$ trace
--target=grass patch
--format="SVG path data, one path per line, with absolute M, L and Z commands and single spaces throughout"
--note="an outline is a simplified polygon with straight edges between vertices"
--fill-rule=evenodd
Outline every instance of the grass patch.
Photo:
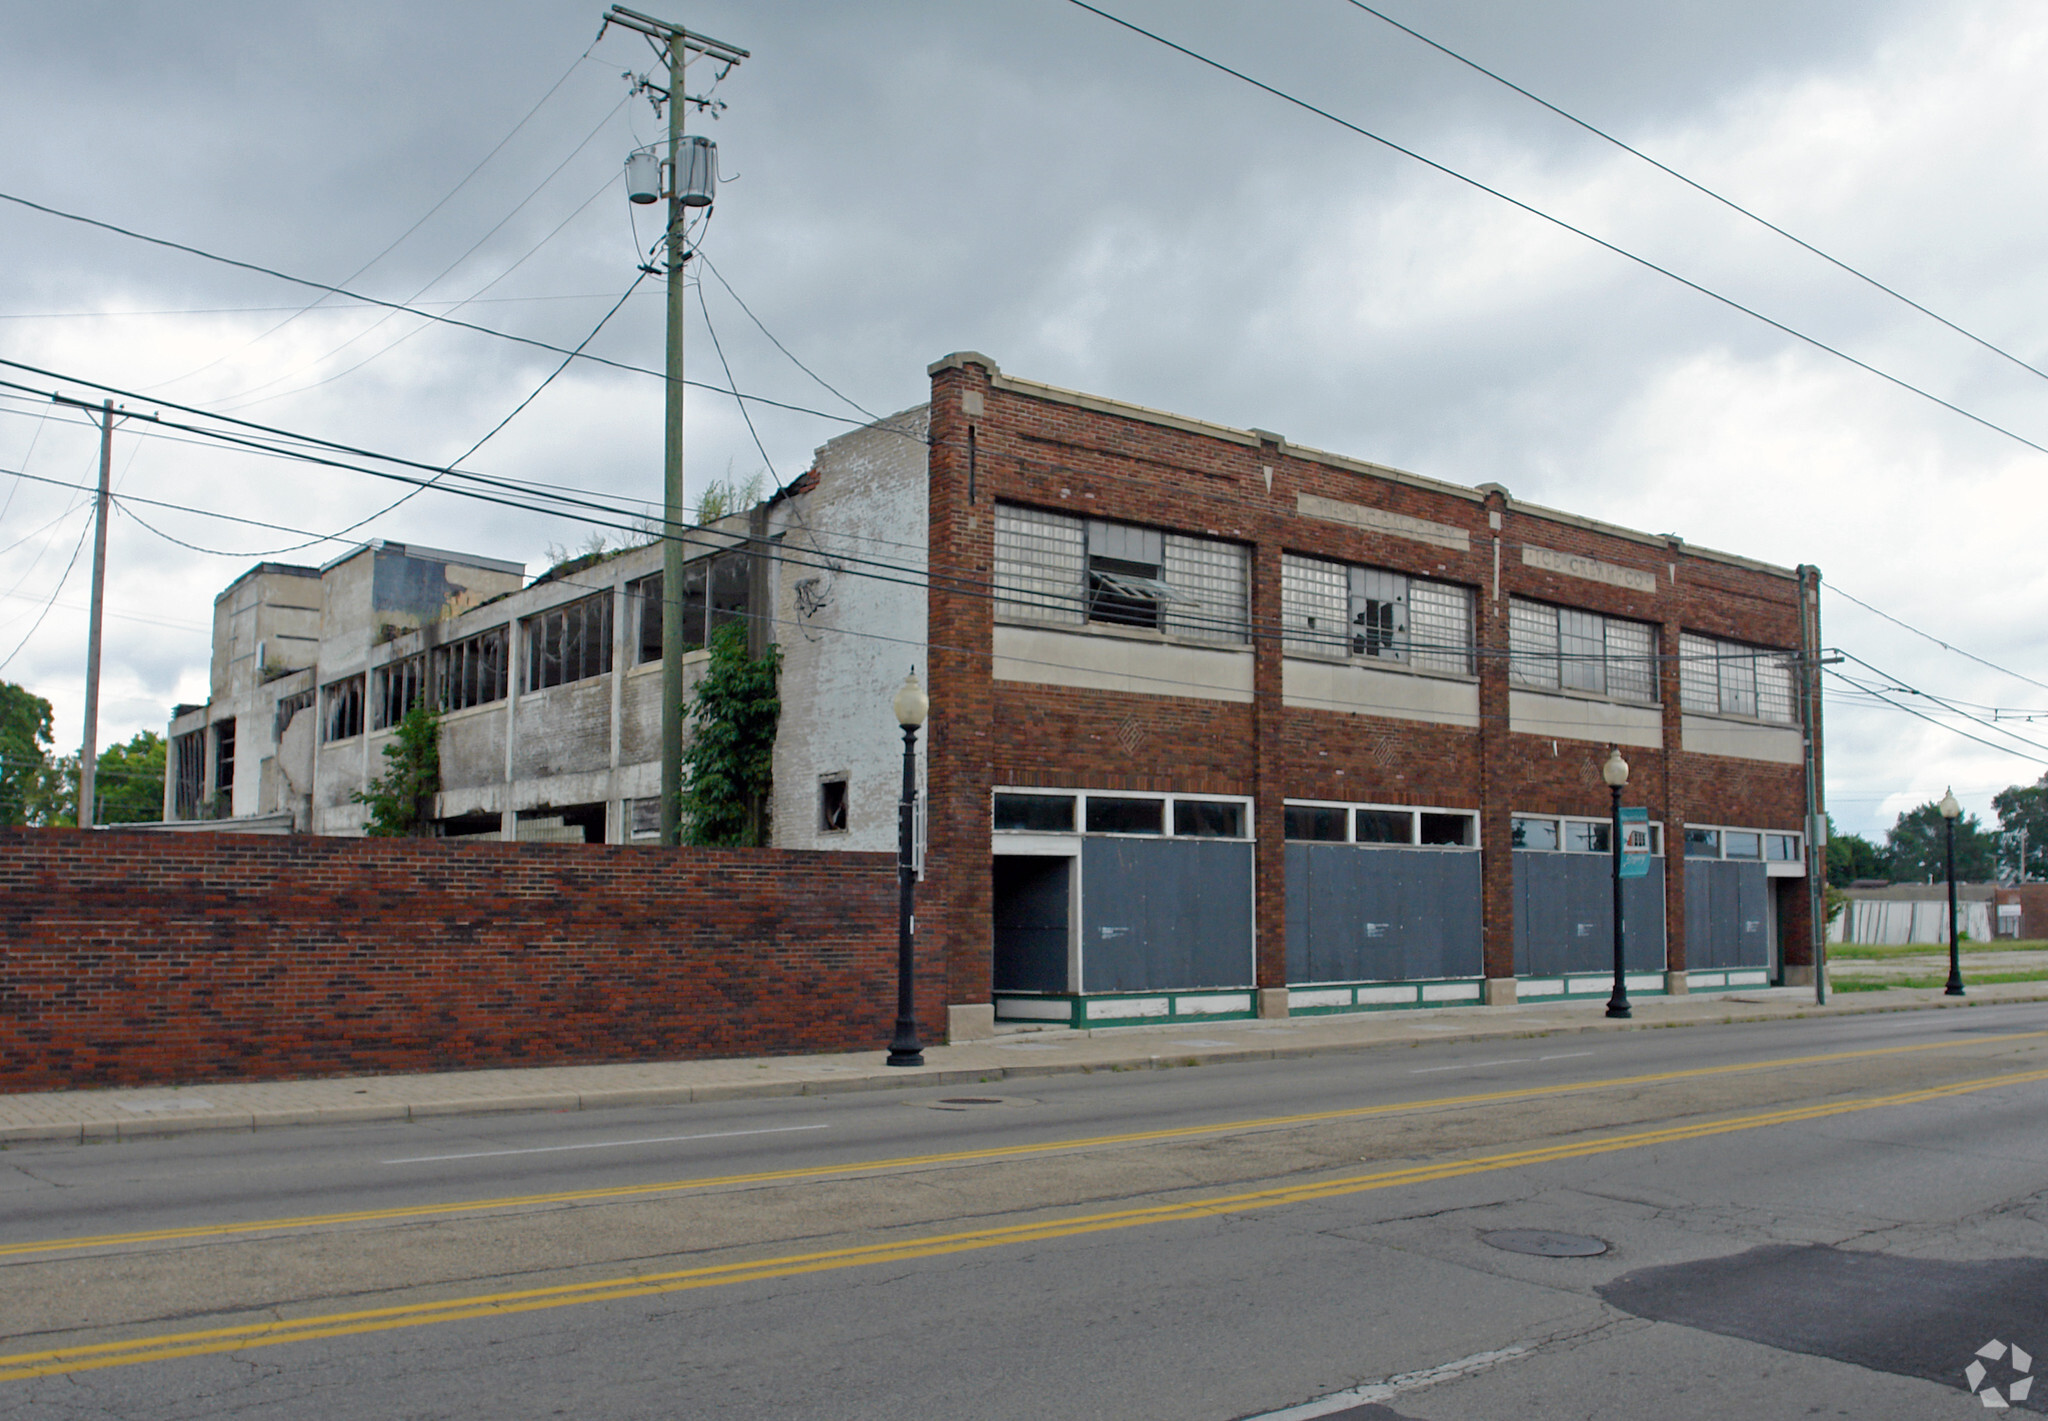
M 1882 977 L 1859 977 L 1849 976 L 1833 978 L 1831 984 L 1837 992 L 1881 991 L 1890 988 L 1938 989 L 1946 985 L 1947 973 L 1905 974 Z M 2048 968 L 2006 972 L 1965 972 L 1964 977 L 1965 985 L 1986 985 L 2002 983 L 2048 981 Z
M 1887 960 L 1947 952 L 1947 944 L 1865 945 L 1829 943 L 1826 953 L 1831 960 Z M 2048 940 L 2009 940 L 1989 943 L 1963 942 L 1961 952 L 1966 956 L 1973 955 L 2048 950 Z

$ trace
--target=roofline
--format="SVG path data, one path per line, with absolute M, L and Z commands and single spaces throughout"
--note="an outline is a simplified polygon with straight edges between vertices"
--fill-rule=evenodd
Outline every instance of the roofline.
M 319 576 L 366 551 L 390 550 L 402 555 L 498 572 L 524 579 L 525 564 L 420 545 L 373 538 L 320 565 Z
M 1194 433 L 1248 447 L 1272 444 L 1278 452 L 1314 462 L 1473 502 L 1484 502 L 1490 492 L 1499 491 L 1510 510 L 1659 548 L 1682 557 L 1691 556 L 1794 580 L 1801 575 L 1795 570 L 1745 556 L 1693 546 L 1674 534 L 1653 534 L 1514 499 L 1503 486 L 1493 483 L 1470 487 L 1384 465 L 1289 442 L 1284 436 L 1263 429 L 1241 429 L 1105 397 L 1002 374 L 995 360 L 976 351 L 958 351 L 929 364 L 928 375 L 935 376 L 945 370 L 975 365 L 987 370 L 992 388 Z

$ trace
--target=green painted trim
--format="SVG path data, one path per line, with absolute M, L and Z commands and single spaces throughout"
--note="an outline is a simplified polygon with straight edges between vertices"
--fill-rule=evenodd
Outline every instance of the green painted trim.
M 1033 1024 L 1082 1030 L 1149 1025 L 1191 1025 L 1206 1022 L 1252 1020 L 1257 1018 L 1255 987 L 1182 991 L 1169 990 L 1133 993 L 1070 994 L 1013 992 L 992 994 L 998 1022 L 1021 1025 Z M 1164 1014 L 1096 1019 L 1087 1015 L 1089 1003 L 1107 1001 L 1152 1000 L 1166 998 L 1169 1009 Z M 1064 1002 L 1069 1008 L 1067 1019 L 1002 1015 L 1001 1005 L 1004 997 L 1032 999 L 1047 1002 Z M 1202 999 L 1251 995 L 1253 1006 L 1243 1010 L 1224 1012 L 1187 1012 L 1176 1009 L 1178 998 Z

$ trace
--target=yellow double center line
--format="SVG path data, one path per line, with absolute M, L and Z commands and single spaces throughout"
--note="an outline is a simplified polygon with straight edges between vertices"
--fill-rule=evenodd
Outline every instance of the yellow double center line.
M 0 1245 L 0 1259 L 126 1245 L 177 1242 L 367 1223 L 380 1223 L 610 1201 L 737 1186 L 778 1183 L 1015 1158 L 1084 1149 L 1154 1143 L 1232 1133 L 1573 1094 L 1930 1051 L 1949 1050 L 2048 1037 L 2048 1031 L 2032 1031 L 1792 1057 L 1338 1109 L 1171 1128 L 851 1162 L 666 1181 L 254 1220 L 234 1221 L 122 1233 L 25 1240 Z
M 1667 1126 L 1588 1141 L 1562 1143 L 1210 1197 L 858 1246 L 571 1284 L 305 1317 L 0 1356 L 0 1382 L 177 1359 L 288 1343 L 365 1334 L 759 1281 L 1185 1221 L 1594 1156 L 1963 1095 L 1969 1093 L 2048 1080 L 2048 1069 L 1976 1079 L 1876 1097 L 1778 1109 L 1725 1119 Z

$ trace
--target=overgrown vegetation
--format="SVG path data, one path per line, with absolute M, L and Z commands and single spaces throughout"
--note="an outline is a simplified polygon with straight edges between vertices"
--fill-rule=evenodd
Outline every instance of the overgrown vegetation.
M 710 481 L 700 495 L 696 515 L 698 524 L 707 524 L 732 514 L 746 511 L 761 501 L 765 487 L 764 474 L 759 470 L 743 480 L 732 475 L 729 464 L 726 479 Z
M 713 632 L 705 674 L 695 689 L 689 708 L 691 735 L 683 757 L 684 780 L 681 808 L 684 843 L 701 846 L 758 847 L 768 841 L 768 798 L 772 784 L 772 756 L 780 708 L 778 689 L 780 650 L 772 645 L 759 659 L 748 655 L 746 625 L 733 621 Z
M 417 700 L 396 727 L 396 738 L 384 747 L 387 773 L 371 780 L 365 789 L 353 792 L 352 800 L 371 809 L 365 832 L 372 837 L 432 837 L 432 802 L 440 786 L 439 748 L 440 714 L 426 699 Z

